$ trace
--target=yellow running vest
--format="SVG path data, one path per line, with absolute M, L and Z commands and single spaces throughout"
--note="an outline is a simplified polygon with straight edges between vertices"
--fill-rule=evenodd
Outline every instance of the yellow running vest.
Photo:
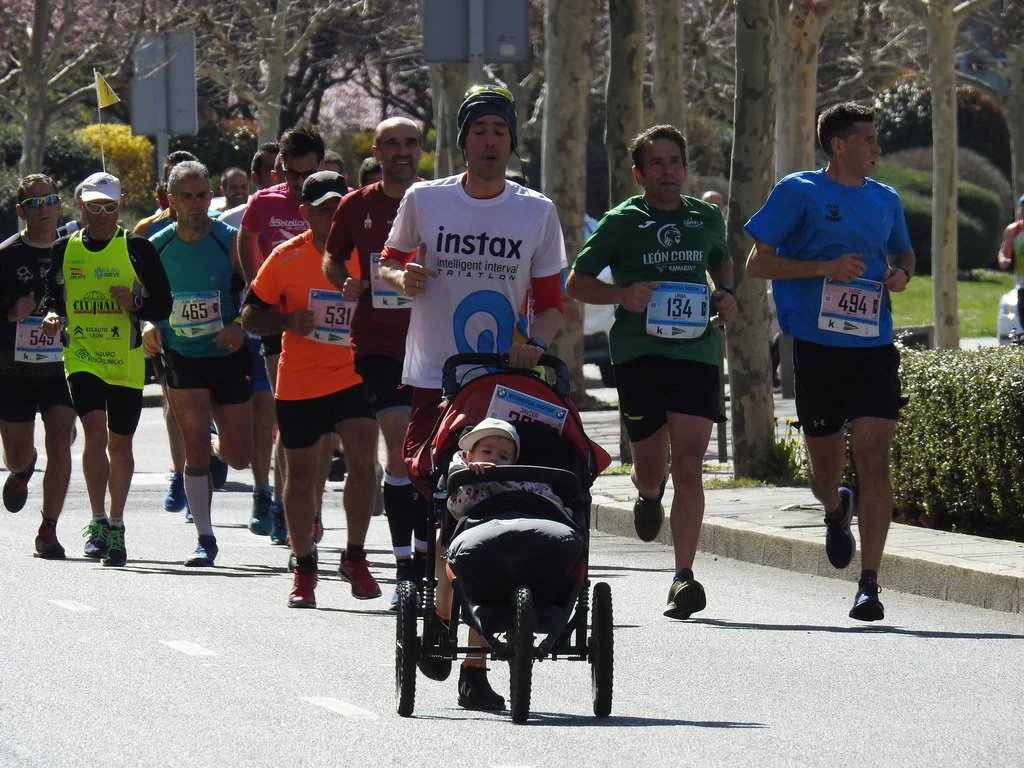
M 110 287 L 121 285 L 134 289 L 138 286 L 138 278 L 129 256 L 125 231 L 119 227 L 114 236 L 101 252 L 91 252 L 83 245 L 81 231 L 75 232 L 67 244 L 63 264 L 63 275 L 66 293 L 67 331 L 69 342 L 64 354 L 64 362 L 67 375 L 79 372 L 89 372 L 111 385 L 142 389 L 144 385 L 145 361 L 141 344 L 132 349 L 133 333 L 133 318 L 110 295 Z

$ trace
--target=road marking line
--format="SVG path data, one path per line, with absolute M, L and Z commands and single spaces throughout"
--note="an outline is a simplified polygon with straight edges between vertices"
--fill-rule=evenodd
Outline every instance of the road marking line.
M 325 708 L 342 716 L 349 719 L 364 720 L 380 719 L 378 714 L 337 699 L 328 697 L 301 697 L 306 701 L 314 705 Z
M 50 602 L 57 606 L 71 611 L 80 612 L 89 612 L 97 610 L 95 607 L 73 600 L 51 600 Z
M 197 644 L 185 641 L 163 640 L 159 642 L 172 649 L 188 655 L 199 656 L 211 656 L 218 655 L 213 651 L 205 648 Z

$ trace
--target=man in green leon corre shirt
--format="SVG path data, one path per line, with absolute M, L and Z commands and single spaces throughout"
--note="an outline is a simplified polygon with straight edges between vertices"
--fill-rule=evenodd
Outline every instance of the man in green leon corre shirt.
M 715 312 L 727 323 L 736 317 L 737 306 L 731 292 L 732 264 L 725 242 L 724 220 L 717 206 L 679 193 L 687 175 L 685 138 L 674 126 L 662 125 L 646 129 L 631 142 L 634 178 L 645 194 L 629 198 L 604 216 L 576 259 L 566 285 L 567 295 L 589 304 L 617 304 L 609 342 L 621 410 L 635 460 L 631 476 L 639 494 L 633 508 L 637 536 L 646 541 L 656 539 L 665 516 L 661 501 L 667 478 L 665 472 L 671 446 L 671 472 L 675 491 L 670 516 L 676 570 L 664 615 L 684 619 L 706 607 L 704 588 L 693 577 L 692 567 L 704 511 L 702 465 L 713 423 L 725 420 L 719 405 L 719 340 L 708 321 Z M 597 280 L 597 274 L 610 265 L 614 285 Z M 705 276 L 709 270 L 716 289 L 710 290 Z

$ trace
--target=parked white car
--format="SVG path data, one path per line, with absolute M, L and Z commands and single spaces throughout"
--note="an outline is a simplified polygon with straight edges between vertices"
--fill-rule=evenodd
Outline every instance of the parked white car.
M 609 332 L 614 319 L 614 305 L 585 304 L 584 309 L 583 334 L 584 362 L 599 365 L 602 383 L 607 387 L 614 387 L 614 375 L 609 350 Z M 606 268 L 597 277 L 602 281 L 609 284 L 614 284 L 610 268 Z
M 999 307 L 997 323 L 997 338 L 999 344 L 1013 343 L 1015 336 L 1024 335 L 1024 331 L 1018 309 L 1018 288 L 1013 288 L 1001 297 Z

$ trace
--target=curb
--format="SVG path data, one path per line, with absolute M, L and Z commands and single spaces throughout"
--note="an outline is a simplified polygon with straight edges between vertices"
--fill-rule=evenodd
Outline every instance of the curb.
M 916 557 L 897 552 L 884 555 L 882 583 L 888 589 L 956 603 L 1020 614 L 1024 593 L 1024 577 L 1000 572 L 982 562 L 973 568 L 963 567 L 963 561 L 932 554 L 926 557 Z M 851 566 L 839 572 L 828 563 L 821 538 L 808 539 L 806 535 L 725 518 L 704 518 L 698 545 L 700 551 L 750 563 L 818 576 L 855 582 L 859 575 L 859 549 Z M 635 538 L 631 509 L 612 503 L 595 503 L 592 507 L 592 529 L 613 535 Z M 672 546 L 670 526 L 665 524 L 654 543 Z

